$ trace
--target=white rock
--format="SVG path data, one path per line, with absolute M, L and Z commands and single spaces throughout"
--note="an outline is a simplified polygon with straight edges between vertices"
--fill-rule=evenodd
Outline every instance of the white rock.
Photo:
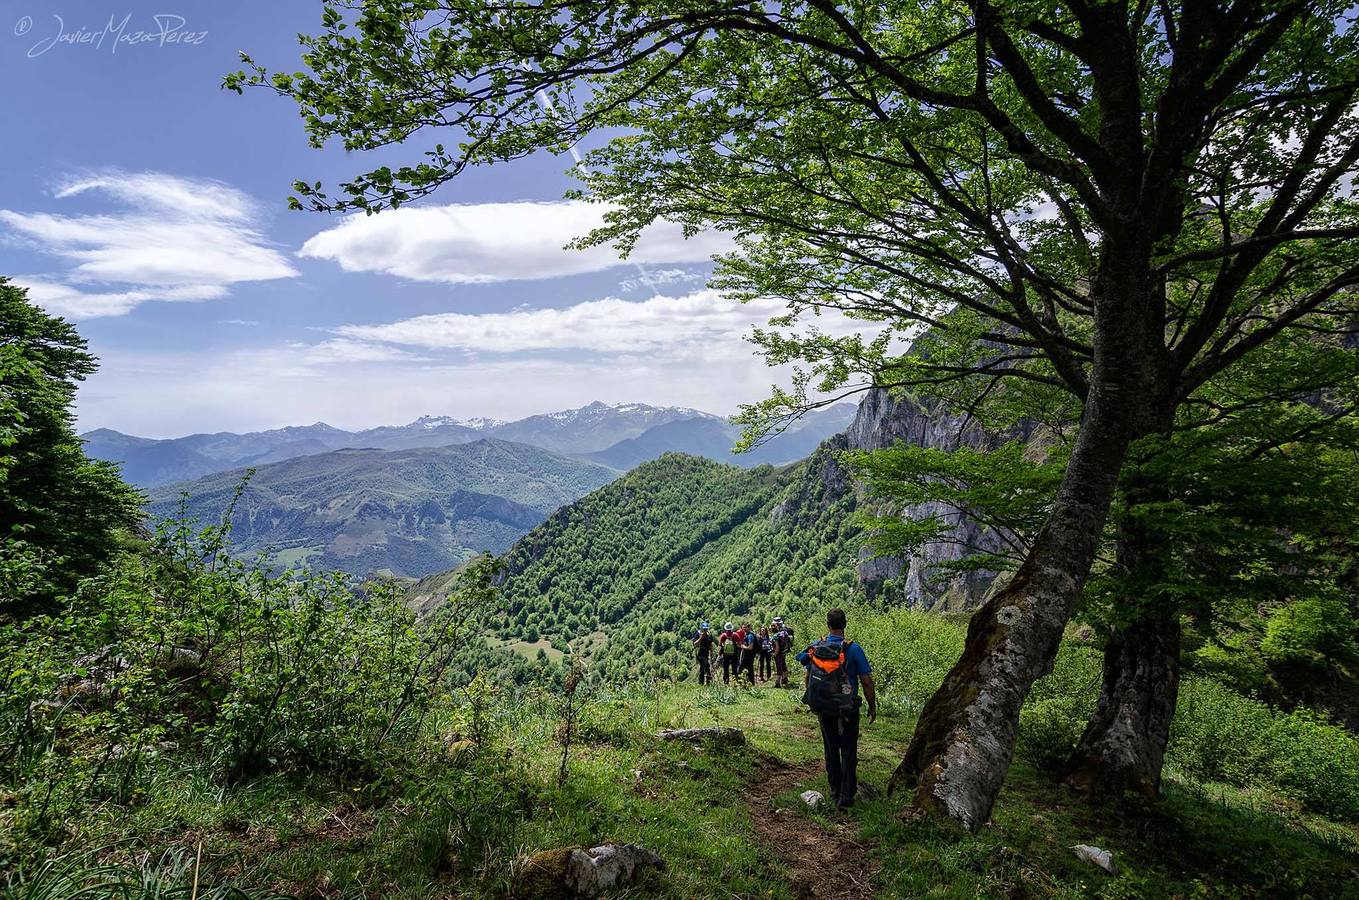
M 1072 847 L 1077 857 L 1102 869 L 1111 875 L 1116 875 L 1118 871 L 1111 852 L 1089 845 L 1079 844 Z
M 808 790 L 801 793 L 800 797 L 809 807 L 815 809 L 823 802 L 824 797 L 820 792 L 813 790 Z
M 648 868 L 664 870 L 667 864 L 657 855 L 635 844 L 601 845 L 587 850 L 574 850 L 567 863 L 564 882 L 578 897 L 594 897 L 608 889 L 628 883 L 640 875 L 641 871 Z

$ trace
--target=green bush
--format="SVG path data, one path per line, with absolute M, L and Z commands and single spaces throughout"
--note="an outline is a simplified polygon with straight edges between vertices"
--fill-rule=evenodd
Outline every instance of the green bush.
M 1300 709 L 1286 715 L 1276 716 L 1260 740 L 1269 750 L 1264 778 L 1284 793 L 1296 799 L 1306 807 L 1327 815 L 1348 820 L 1359 820 L 1359 741 L 1351 733 L 1309 710 Z
M 1304 708 L 1284 714 L 1257 700 L 1242 695 L 1213 680 L 1190 677 L 1183 681 L 1166 762 L 1200 780 L 1272 789 L 1314 811 L 1350 820 L 1359 819 L 1359 739 L 1343 728 Z
M 40 617 L 0 631 L 0 651 L 8 663 L 0 688 L 0 787 L 17 801 L 8 815 L 22 839 L 56 844 L 89 803 L 138 804 L 156 772 L 170 766 L 205 768 L 226 784 L 267 772 L 371 777 L 423 740 L 431 711 L 453 702 L 450 668 L 466 647 L 463 632 L 470 617 L 489 606 L 495 563 L 470 565 L 451 600 L 418 623 L 397 585 L 370 584 L 356 590 L 340 576 L 279 575 L 246 566 L 229 555 L 225 527 L 199 531 L 172 521 L 159 528 L 148 552 L 124 554 L 104 575 L 83 582 L 70 609 L 60 617 Z
M 1059 697 L 1028 702 L 1023 710 L 1016 742 L 1016 755 L 1031 762 L 1034 766 L 1044 771 L 1059 772 L 1070 759 L 1086 723 L 1086 716 L 1080 712 L 1082 704 L 1072 698 Z
M 847 636 L 863 646 L 874 669 L 875 679 L 885 704 L 899 706 L 907 711 L 917 712 L 938 688 L 948 671 L 961 655 L 965 630 L 963 625 L 954 619 L 907 608 L 896 608 L 882 613 L 856 607 L 848 611 Z M 824 620 L 808 621 L 809 631 L 799 633 L 800 643 L 806 643 L 817 638 L 824 630 Z
M 1359 657 L 1359 647 L 1356 643 L 1355 621 L 1346 599 L 1337 592 L 1296 601 L 1276 609 L 1268 618 L 1259 650 L 1272 665 L 1304 664 L 1324 667 L 1335 661 Z

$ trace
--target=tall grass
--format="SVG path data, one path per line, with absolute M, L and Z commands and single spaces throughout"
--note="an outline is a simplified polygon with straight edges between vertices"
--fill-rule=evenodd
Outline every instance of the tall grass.
M 1211 677 L 1190 674 L 1183 678 L 1166 759 L 1167 768 L 1197 780 L 1219 782 L 1243 788 L 1263 788 L 1292 800 L 1308 810 L 1349 821 L 1359 821 L 1359 738 L 1311 710 L 1282 711 L 1238 692 Z M 960 619 L 908 609 L 881 611 L 850 610 L 849 635 L 863 644 L 875 669 L 884 706 L 916 713 L 940 684 L 962 649 L 967 624 Z M 1098 697 L 1101 657 L 1096 647 L 1070 640 L 1063 644 L 1051 674 L 1037 681 L 1022 714 L 1016 753 L 1041 768 L 1057 768 L 1069 758 Z

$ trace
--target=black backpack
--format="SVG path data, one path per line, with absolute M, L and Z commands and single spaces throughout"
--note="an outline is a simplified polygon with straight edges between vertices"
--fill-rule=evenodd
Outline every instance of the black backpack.
M 857 698 L 849 680 L 847 651 L 853 642 L 834 642 L 821 640 L 808 647 L 809 675 L 803 700 L 813 711 L 823 715 L 846 716 L 855 709 Z

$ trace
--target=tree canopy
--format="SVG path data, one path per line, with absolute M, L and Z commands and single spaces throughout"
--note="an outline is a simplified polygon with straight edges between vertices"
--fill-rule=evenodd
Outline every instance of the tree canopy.
M 18 615 L 73 588 L 80 579 L 92 574 L 116 550 L 119 532 L 134 527 L 140 516 L 140 496 L 120 480 L 115 465 L 88 459 L 73 429 L 71 409 L 78 383 L 95 370 L 96 362 L 72 324 L 34 307 L 23 289 L 0 277 L 0 573 L 7 615 Z

